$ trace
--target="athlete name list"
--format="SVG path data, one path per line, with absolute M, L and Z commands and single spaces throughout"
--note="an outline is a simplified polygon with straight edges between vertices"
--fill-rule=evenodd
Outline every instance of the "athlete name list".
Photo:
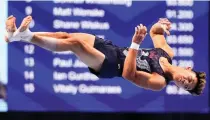
M 65 52 L 55 52 L 51 54 L 53 54 L 52 65 L 51 63 L 53 69 L 52 76 L 54 82 L 52 88 L 56 94 L 70 94 L 75 95 L 79 93 L 82 94 L 121 94 L 122 90 L 121 86 L 117 85 L 109 86 L 103 85 L 85 84 L 91 82 L 96 82 L 100 79 L 89 72 L 87 66 L 77 58 L 75 56 L 72 52 L 69 51 Z M 50 7 L 53 17 L 52 24 L 54 31 L 82 30 L 97 31 L 101 31 L 100 33 L 110 30 L 111 26 L 107 20 L 103 18 L 106 16 L 106 11 L 102 8 L 86 8 L 77 5 L 87 4 L 106 5 L 115 5 L 127 7 L 132 7 L 132 0 L 115 0 L 117 1 L 109 0 L 103 0 L 99 2 L 96 0 L 54 0 L 52 9 Z M 188 66 L 194 67 L 194 63 L 192 59 L 194 52 L 192 46 L 194 42 L 194 38 L 192 34 L 194 27 L 193 21 L 194 13 L 192 9 L 194 3 L 193 0 L 166 0 L 166 9 L 165 14 L 168 19 L 172 21 L 171 30 L 172 35 L 165 37 L 168 43 L 172 48 L 175 54 L 173 62 L 174 65 L 185 67 Z M 24 51 L 26 55 L 24 61 L 26 68 L 24 72 L 24 77 L 27 82 L 23 86 L 26 93 L 33 93 L 36 91 L 36 87 L 34 81 L 36 78 L 36 74 L 34 70 L 34 66 L 36 65 L 36 61 L 33 56 L 36 51 L 36 47 L 31 44 L 26 44 L 24 47 Z M 178 88 L 174 85 L 168 85 L 165 92 L 169 95 L 179 94 L 182 95 L 188 95 L 189 93 L 182 89 Z M 27 5 L 25 8 L 25 15 L 33 15 L 33 7 L 30 5 L 30 1 L 26 1 Z M 32 28 L 37 24 L 33 20 L 29 27 Z M 106 36 L 102 34 L 98 34 L 96 35 L 104 39 Z M 68 81 L 68 83 L 64 83 L 61 81 Z M 65 5 L 68 4 L 68 7 Z M 75 18 L 77 19 L 70 19 Z
M 80 94 L 121 94 L 122 90 L 121 86 L 117 85 L 101 85 L 96 83 L 99 79 L 98 77 L 88 71 L 87 65 L 82 62 L 70 51 L 64 52 L 53 52 L 52 55 L 53 55 L 52 64 L 51 64 L 53 69 L 52 76 L 54 82 L 51 85 L 54 93 L 59 94 L 69 94 L 73 95 Z M 53 16 L 52 25 L 55 31 L 83 30 L 96 31 L 102 31 L 101 32 L 109 30 L 111 26 L 108 21 L 102 19 L 106 16 L 106 12 L 104 9 L 95 7 L 96 8 L 87 8 L 75 6 L 76 5 L 88 4 L 93 5 L 91 4 L 100 5 L 116 5 L 120 6 L 129 7 L 133 4 L 131 0 L 122 0 L 118 1 L 106 0 L 98 2 L 97 0 L 55 0 L 51 2 L 53 2 L 53 6 L 51 10 Z M 33 94 L 36 90 L 36 85 L 33 83 L 36 79 L 36 74 L 34 68 L 36 65 L 36 61 L 33 56 L 36 51 L 36 47 L 31 44 L 26 44 L 24 47 L 24 51 L 27 57 L 24 58 L 24 61 L 26 68 L 24 72 L 24 77 L 27 82 L 23 85 L 25 93 Z M 33 15 L 33 6 L 30 5 L 31 1 L 26 1 L 27 5 L 25 8 L 25 15 Z M 30 25 L 31 30 L 36 24 L 34 20 Z M 102 38 L 105 38 L 105 35 L 101 34 L 96 35 Z M 90 82 L 95 82 L 94 84 L 90 84 Z M 71 19 L 72 17 L 77 19 Z M 64 82 L 68 80 L 68 83 Z M 68 4 L 68 7 L 65 6 Z M 96 19 L 93 18 L 100 18 Z

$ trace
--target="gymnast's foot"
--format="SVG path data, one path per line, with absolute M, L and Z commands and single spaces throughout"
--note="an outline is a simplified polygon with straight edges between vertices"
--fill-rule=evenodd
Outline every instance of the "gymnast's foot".
M 14 33 L 17 29 L 16 24 L 15 25 L 16 18 L 12 15 L 8 17 L 6 21 L 6 26 L 7 36 L 5 36 L 5 40 L 6 42 L 10 42 L 10 40 L 12 37 Z
M 13 35 L 13 37 L 17 38 L 18 39 L 22 40 L 26 42 L 28 42 L 32 39 L 33 35 L 33 33 L 29 30 L 29 26 L 32 20 L 32 17 L 30 16 L 28 16 L 24 18 L 20 26 L 15 32 Z
M 19 28 L 18 27 L 19 32 L 23 32 L 27 30 L 29 27 L 30 22 L 31 24 L 32 18 L 31 16 L 28 16 L 24 18 Z

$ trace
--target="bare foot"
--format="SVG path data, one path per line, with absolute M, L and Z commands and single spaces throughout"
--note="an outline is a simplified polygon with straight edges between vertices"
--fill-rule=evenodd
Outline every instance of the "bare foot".
M 5 36 L 5 41 L 8 42 L 9 42 L 9 39 L 17 29 L 15 21 L 16 21 L 16 18 L 12 15 L 8 17 L 6 21 L 6 29 L 8 33 L 8 36 Z M 9 38 L 8 39 L 8 37 L 9 37 Z
M 22 32 L 29 28 L 29 25 L 32 20 L 32 17 L 30 16 L 28 16 L 24 18 L 19 28 L 18 28 L 20 32 Z
M 16 18 L 12 15 L 8 17 L 6 21 L 6 28 L 7 32 L 9 32 L 13 33 L 17 30 L 16 23 L 15 25 Z

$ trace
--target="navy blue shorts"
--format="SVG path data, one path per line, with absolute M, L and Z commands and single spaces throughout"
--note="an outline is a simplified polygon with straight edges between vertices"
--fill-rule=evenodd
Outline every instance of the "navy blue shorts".
M 107 78 L 120 77 L 122 76 L 123 66 L 125 58 L 125 56 L 122 52 L 121 48 L 115 45 L 113 45 L 111 41 L 102 39 L 103 38 L 96 37 L 95 39 L 94 48 L 101 52 L 105 55 L 105 59 L 103 63 L 99 72 L 94 71 L 92 68 L 89 68 L 89 71 L 97 76 L 97 77 L 102 78 Z

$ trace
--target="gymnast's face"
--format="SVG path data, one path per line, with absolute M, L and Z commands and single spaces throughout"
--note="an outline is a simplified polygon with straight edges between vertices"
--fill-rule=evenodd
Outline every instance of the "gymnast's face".
M 182 88 L 186 90 L 190 90 L 194 89 L 196 85 L 198 80 L 197 79 L 196 75 L 192 70 L 192 68 L 188 67 L 189 68 L 185 68 L 177 67 L 177 68 L 176 72 L 177 71 L 174 75 L 174 81 L 177 86 Z

